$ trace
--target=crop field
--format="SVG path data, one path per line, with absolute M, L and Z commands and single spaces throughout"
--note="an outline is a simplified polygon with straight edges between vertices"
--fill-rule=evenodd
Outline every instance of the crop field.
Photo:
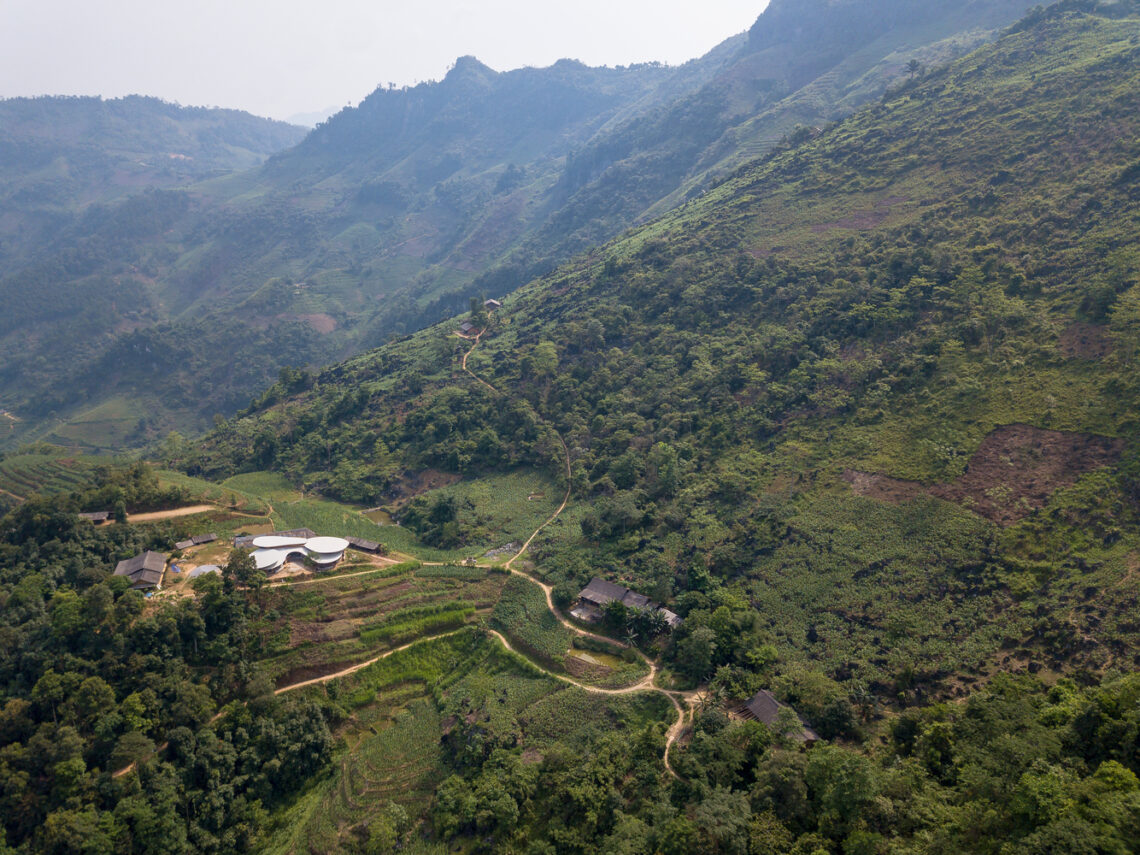
M 553 670 L 564 670 L 565 656 L 571 645 L 573 634 L 557 620 L 548 608 L 542 591 L 538 586 L 519 577 L 513 575 L 503 589 L 502 594 L 492 613 L 491 623 L 508 637 L 514 645 L 527 654 L 533 656 Z
M 7 456 L 0 460 L 0 490 L 19 499 L 25 499 L 34 494 L 50 495 L 80 489 L 89 482 L 90 466 L 83 458 L 65 457 L 46 454 L 22 454 Z
M 484 574 L 479 579 L 467 581 L 447 578 L 419 578 L 413 573 L 414 563 L 379 569 L 378 573 L 344 578 L 331 577 L 320 583 L 272 588 L 263 591 L 266 616 L 257 627 L 263 642 L 262 670 L 281 685 L 340 670 L 420 637 L 438 635 L 464 626 L 480 611 L 488 612 L 497 599 L 505 578 L 498 574 Z
M 593 734 L 613 731 L 635 733 L 649 724 L 659 724 L 662 733 L 675 714 L 668 700 L 655 693 L 608 697 L 592 695 L 543 675 L 520 658 L 505 651 L 494 641 L 469 631 L 414 646 L 342 680 L 307 690 L 340 706 L 350 715 L 338 734 L 347 745 L 330 774 L 274 817 L 274 833 L 265 851 L 275 853 L 352 851 L 361 828 L 391 802 L 404 806 L 410 814 L 426 813 L 438 783 L 454 771 L 446 758 L 462 765 L 465 746 L 482 744 L 519 745 L 540 755 L 558 743 L 579 751 Z M 441 852 L 417 832 L 406 852 Z M 477 727 L 480 740 L 468 740 L 468 728 Z
M 318 783 L 293 806 L 276 816 L 278 831 L 263 850 L 268 853 L 338 852 L 357 836 L 355 832 L 372 816 L 380 812 L 391 802 L 404 807 L 413 817 L 427 811 L 435 784 L 447 773 L 442 764 L 440 741 L 440 717 L 431 701 L 420 698 L 411 701 L 390 726 L 376 733 L 365 731 L 349 751 L 344 754 L 332 775 Z
M 280 503 L 273 500 L 273 521 L 278 528 L 284 530 L 307 527 L 323 535 L 344 537 L 353 536 L 380 542 L 390 546 L 390 540 L 385 537 L 387 530 L 363 516 L 357 508 L 325 499 L 304 498 L 296 501 Z
M 540 525 L 553 514 L 562 497 L 553 482 L 539 473 L 527 470 L 519 470 L 511 473 L 487 476 L 439 488 L 422 494 L 425 501 L 435 501 L 437 497 L 449 497 L 456 501 L 464 545 L 453 549 L 438 549 L 421 544 L 413 531 L 401 526 L 382 526 L 377 538 L 391 549 L 403 552 L 412 552 L 425 560 L 452 561 L 468 557 L 480 557 L 486 552 L 513 542 L 521 544 Z
M 221 483 L 222 487 L 258 497 L 274 503 L 281 502 L 292 502 L 300 499 L 304 496 L 292 486 L 282 474 L 271 472 L 254 472 L 240 474 L 227 479 Z
M 128 445 L 128 440 L 137 433 L 140 420 L 147 414 L 140 402 L 123 397 L 117 397 L 107 401 L 70 419 L 67 423 L 55 428 L 54 434 L 64 440 L 95 449 L 116 449 Z

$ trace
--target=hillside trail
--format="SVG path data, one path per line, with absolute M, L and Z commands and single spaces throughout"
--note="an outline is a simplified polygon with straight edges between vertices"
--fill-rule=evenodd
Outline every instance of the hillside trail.
M 649 674 L 636 684 L 620 689 L 603 689 L 586 685 L 552 672 L 535 664 L 543 673 L 591 693 L 618 695 L 641 691 L 648 691 L 662 694 L 670 700 L 678 714 L 677 720 L 667 731 L 663 761 L 666 769 L 673 778 L 680 779 L 669 759 L 671 748 L 684 731 L 687 718 L 691 720 L 693 708 L 699 696 L 698 692 L 677 692 L 664 689 L 655 685 L 658 672 L 658 665 L 640 650 L 628 644 L 583 630 L 566 619 L 553 603 L 551 586 L 512 565 L 524 555 L 535 538 L 547 527 L 556 521 L 568 505 L 572 490 L 572 471 L 569 450 L 559 431 L 550 426 L 562 447 L 566 481 L 566 492 L 559 507 L 527 539 L 515 555 L 505 562 L 504 568 L 536 585 L 543 591 L 548 608 L 560 623 L 580 637 L 587 637 L 634 650 L 649 668 Z M 478 346 L 485 329 L 481 329 L 475 336 L 470 337 L 457 333 L 459 337 L 472 342 L 472 346 L 462 355 L 461 369 L 482 386 L 503 397 L 508 395 L 477 376 L 468 366 L 468 358 Z M 513 650 L 505 637 L 494 630 L 490 630 L 508 650 Z
M 626 687 L 610 689 L 588 685 L 543 667 L 513 647 L 505 636 L 489 627 L 487 632 L 498 640 L 506 650 L 525 659 L 529 664 L 544 675 L 592 694 L 616 696 L 642 692 L 659 693 L 669 700 L 677 714 L 677 718 L 667 731 L 662 763 L 670 776 L 681 780 L 670 760 L 671 749 L 682 734 L 700 696 L 698 691 L 685 692 L 668 690 L 654 685 L 658 674 L 658 664 L 637 648 L 632 648 L 649 668 L 649 673 L 638 682 Z M 588 637 L 629 649 L 628 644 L 581 629 L 564 618 L 553 603 L 551 586 L 512 566 L 527 550 L 535 538 L 561 515 L 569 503 L 571 492 L 571 462 L 568 448 L 560 433 L 552 427 L 563 449 L 567 483 L 566 491 L 561 503 L 551 516 L 539 525 L 504 566 L 511 574 L 519 576 L 536 585 L 543 591 L 548 608 L 560 623 L 580 637 Z M 463 631 L 458 629 L 440 635 L 423 637 L 337 672 L 305 680 L 275 689 L 275 695 L 349 676 L 383 659 L 421 643 L 447 637 Z M 484 330 L 480 330 L 473 338 L 455 333 L 458 338 L 473 342 L 472 347 L 463 354 L 461 368 L 476 381 L 494 393 L 506 397 L 504 393 L 477 376 L 467 367 L 467 358 L 478 345 Z M 282 582 L 267 587 L 316 583 L 372 574 L 383 568 L 338 576 L 322 577 L 294 582 Z M 111 776 L 118 777 L 136 767 L 133 762 Z M 166 748 L 165 743 L 156 749 L 156 754 Z M 217 713 L 212 722 L 221 717 L 224 711 Z M 426 565 L 434 565 L 438 562 L 422 562 Z

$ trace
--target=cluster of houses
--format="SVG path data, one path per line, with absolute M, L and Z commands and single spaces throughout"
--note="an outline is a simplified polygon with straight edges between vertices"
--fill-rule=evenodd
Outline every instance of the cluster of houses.
M 604 607 L 612 602 L 619 602 L 629 609 L 655 611 L 660 613 L 671 630 L 681 626 L 682 619 L 671 611 L 653 602 L 646 596 L 623 586 L 594 577 L 588 585 L 580 592 L 578 602 L 570 612 L 573 617 L 588 623 L 595 623 L 601 620 Z
M 459 325 L 458 330 L 461 335 L 466 336 L 474 334 L 477 329 L 470 321 L 465 321 Z M 483 309 L 488 312 L 494 311 L 502 307 L 502 303 L 494 299 L 488 299 L 483 302 Z
M 234 547 L 252 548 L 252 556 L 258 568 L 270 574 L 281 569 L 289 560 L 300 560 L 313 566 L 318 570 L 330 570 L 340 562 L 349 548 L 368 553 L 378 553 L 383 549 L 380 543 L 361 539 L 320 536 L 309 528 L 275 532 L 267 535 L 240 536 L 233 539 Z M 149 550 L 117 563 L 114 575 L 129 577 L 133 589 L 147 591 L 160 590 L 170 555 Z M 176 551 L 217 541 L 217 534 L 201 534 L 175 544 Z M 193 578 L 208 573 L 221 573 L 217 565 L 203 565 L 191 571 L 187 578 Z

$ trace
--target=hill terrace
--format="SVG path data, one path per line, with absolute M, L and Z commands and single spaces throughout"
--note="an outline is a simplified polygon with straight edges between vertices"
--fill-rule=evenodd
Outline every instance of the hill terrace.
M 570 611 L 571 615 L 585 622 L 595 623 L 601 620 L 603 608 L 611 602 L 619 602 L 627 608 L 635 610 L 653 610 L 661 612 L 671 630 L 680 627 L 682 620 L 678 615 L 653 602 L 646 596 L 635 592 L 625 587 L 594 577 L 589 584 L 579 593 L 579 603 Z

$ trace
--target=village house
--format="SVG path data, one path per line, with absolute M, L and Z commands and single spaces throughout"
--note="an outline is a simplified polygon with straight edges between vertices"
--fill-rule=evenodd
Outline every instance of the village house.
M 459 327 L 459 332 L 464 335 L 469 335 L 475 330 L 475 326 L 468 321 L 464 321 Z
M 111 521 L 111 512 L 107 511 L 98 511 L 94 512 L 84 512 L 77 514 L 81 519 L 88 520 L 97 526 L 102 525 Z
M 485 310 L 492 311 L 501 308 L 502 306 L 501 302 L 497 300 L 493 299 L 486 299 L 483 304 Z
M 819 741 L 819 737 L 812 729 L 807 727 L 797 713 L 792 708 L 780 703 L 768 690 L 761 690 L 754 695 L 744 706 L 742 713 L 746 716 L 762 723 L 774 730 L 777 728 L 781 710 L 789 710 L 799 724 L 799 728 L 789 734 L 790 738 L 798 742 L 809 744 Z
M 115 576 L 125 576 L 130 579 L 132 588 L 137 590 L 156 589 L 160 588 L 168 556 L 164 554 L 148 550 L 132 558 L 118 562 L 114 571 Z
M 676 629 L 682 622 L 679 616 L 653 602 L 646 596 L 619 585 L 594 577 L 588 585 L 580 592 L 578 604 L 569 613 L 581 621 L 592 623 L 600 621 L 604 607 L 609 603 L 616 601 L 630 609 L 657 611 L 661 613 L 670 629 Z

